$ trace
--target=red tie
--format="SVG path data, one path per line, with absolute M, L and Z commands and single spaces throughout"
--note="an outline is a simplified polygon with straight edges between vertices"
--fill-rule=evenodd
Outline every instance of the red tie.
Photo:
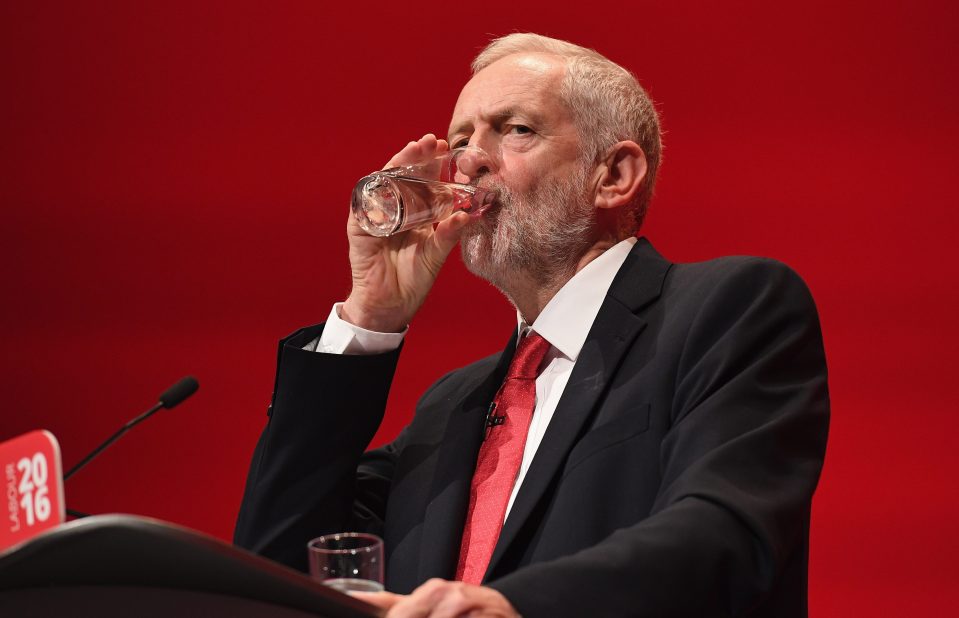
M 522 462 L 527 435 L 535 404 L 536 393 L 535 382 L 537 371 L 550 344 L 538 334 L 532 333 L 520 340 L 505 380 L 494 400 L 490 416 L 502 419 L 500 423 L 486 428 L 487 436 L 479 451 L 476 468 L 472 479 L 469 504 L 455 579 L 474 584 L 481 583 L 502 528 L 509 499 Z

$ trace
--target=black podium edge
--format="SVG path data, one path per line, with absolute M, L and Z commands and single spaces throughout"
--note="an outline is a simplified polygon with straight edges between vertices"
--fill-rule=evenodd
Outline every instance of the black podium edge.
M 263 602 L 336 618 L 369 618 L 382 615 L 381 610 L 323 585 L 296 571 L 197 531 L 151 518 L 119 514 L 94 516 L 67 523 L 0 553 L 0 594 L 6 590 L 45 588 L 53 589 L 59 586 L 141 586 L 211 593 Z

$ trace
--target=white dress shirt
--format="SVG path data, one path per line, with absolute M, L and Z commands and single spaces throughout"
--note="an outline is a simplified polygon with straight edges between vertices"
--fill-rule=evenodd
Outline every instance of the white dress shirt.
M 636 242 L 634 237 L 617 244 L 593 260 L 571 278 L 550 300 L 532 325 L 528 325 L 517 311 L 519 333 L 524 336 L 527 330 L 535 331 L 550 343 L 551 347 L 542 362 L 536 382 L 536 402 L 527 437 L 522 463 L 513 487 L 507 509 L 507 516 L 555 411 L 584 343 L 615 276 Z M 309 343 L 304 350 L 338 354 L 370 354 L 387 352 L 398 347 L 406 333 L 379 333 L 363 329 L 340 319 L 339 308 L 343 303 L 336 303 L 332 309 L 321 336 Z

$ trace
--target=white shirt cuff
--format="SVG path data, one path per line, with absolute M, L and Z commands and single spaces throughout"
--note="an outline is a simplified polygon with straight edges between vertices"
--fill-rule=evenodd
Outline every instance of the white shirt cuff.
M 343 303 L 334 303 L 320 337 L 316 338 L 303 347 L 304 350 L 326 353 L 359 355 L 384 353 L 394 350 L 399 347 L 408 331 L 408 326 L 400 333 L 383 333 L 367 330 L 343 320 L 339 317 L 339 311 Z

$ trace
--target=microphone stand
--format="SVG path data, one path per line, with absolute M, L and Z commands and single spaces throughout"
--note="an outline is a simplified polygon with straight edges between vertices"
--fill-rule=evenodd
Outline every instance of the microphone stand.
M 128 422 L 63 475 L 64 482 L 86 465 L 125 433 L 133 427 L 164 407 L 164 402 L 158 402 L 145 412 Z

